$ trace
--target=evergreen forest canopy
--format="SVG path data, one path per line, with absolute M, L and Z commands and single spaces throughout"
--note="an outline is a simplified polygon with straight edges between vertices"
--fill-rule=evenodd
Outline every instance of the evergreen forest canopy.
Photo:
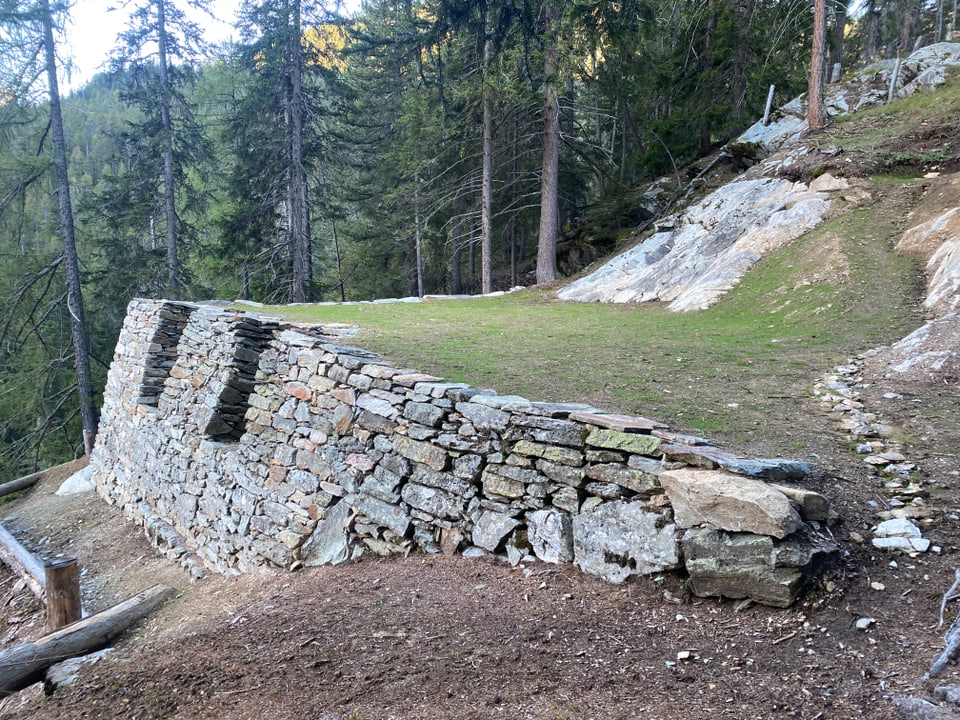
M 110 70 L 63 99 L 56 84 L 58 31 L 70 10 L 55 0 L 0 0 L 0 476 L 9 478 L 89 451 L 96 402 L 93 389 L 102 387 L 126 304 L 133 297 L 249 299 L 273 303 L 488 291 L 553 279 L 591 240 L 633 224 L 640 187 L 715 149 L 759 118 L 772 83 L 779 104 L 807 89 L 815 12 L 807 0 L 369 0 L 353 18 L 312 0 L 243 0 L 233 45 L 210 48 L 185 9 L 206 7 L 206 0 L 133 0 L 118 11 L 128 13 L 127 28 L 116 40 Z M 941 0 L 858 0 L 850 6 L 828 0 L 827 61 L 849 67 L 910 50 L 918 37 L 941 39 L 951 19 Z

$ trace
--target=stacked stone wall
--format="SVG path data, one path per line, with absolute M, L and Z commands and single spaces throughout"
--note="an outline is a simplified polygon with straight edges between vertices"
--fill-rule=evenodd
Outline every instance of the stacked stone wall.
M 502 556 L 514 563 L 534 557 L 553 563 L 570 562 L 611 582 L 682 566 L 685 542 L 705 575 L 698 581 L 707 594 L 752 597 L 773 604 L 788 604 L 833 548 L 814 531 L 827 515 L 801 518 L 810 495 L 783 501 L 780 518 L 765 517 L 753 527 L 726 527 L 724 518 L 700 516 L 678 487 L 689 481 L 754 477 L 788 482 L 807 473 L 806 465 L 777 460 L 747 460 L 724 453 L 703 439 L 673 433 L 662 424 L 642 418 L 614 415 L 586 405 L 533 402 L 390 366 L 371 352 L 344 346 L 314 330 L 295 329 L 261 316 L 169 301 L 137 300 L 131 302 L 108 378 L 97 444 L 92 460 L 94 480 L 100 494 L 138 520 L 159 547 L 199 575 L 204 566 L 225 573 L 246 572 L 262 566 L 288 568 L 340 562 L 367 553 L 439 552 Z M 757 547 L 754 536 L 770 546 L 764 557 L 754 552 L 747 566 L 737 568 L 727 556 L 738 543 Z M 774 592 L 765 594 L 754 587 L 758 564 L 776 575 Z M 750 577 L 750 587 L 738 595 L 738 576 Z M 734 517 L 744 515 L 732 497 Z

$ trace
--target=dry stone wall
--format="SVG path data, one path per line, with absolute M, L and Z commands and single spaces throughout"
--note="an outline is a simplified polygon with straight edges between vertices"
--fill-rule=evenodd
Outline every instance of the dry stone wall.
M 829 516 L 826 498 L 794 487 L 769 485 L 797 480 L 810 470 L 804 463 L 737 458 L 699 438 L 677 434 L 655 421 L 606 413 L 589 405 L 533 402 L 390 366 L 373 353 L 339 344 L 316 329 L 295 328 L 263 316 L 163 300 L 135 300 L 130 304 L 107 381 L 99 433 L 91 464 L 97 492 L 141 523 L 157 546 L 199 576 L 208 568 L 229 574 L 267 566 L 288 568 L 341 562 L 365 553 L 459 552 L 467 556 L 499 555 L 514 563 L 535 557 L 550 563 L 570 563 L 612 582 L 686 566 L 692 590 L 701 594 L 751 598 L 774 605 L 788 605 L 837 549 L 817 529 Z

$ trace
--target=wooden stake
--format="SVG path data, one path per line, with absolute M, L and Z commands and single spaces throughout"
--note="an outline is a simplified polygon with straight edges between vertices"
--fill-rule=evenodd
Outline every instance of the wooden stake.
M 46 593 L 47 627 L 50 632 L 81 619 L 82 615 L 78 565 L 75 557 L 65 557 L 51 561 L 44 562 Z
M 775 85 L 771 84 L 768 93 L 767 101 L 762 123 L 766 127 L 769 123 L 769 121 L 775 89 Z

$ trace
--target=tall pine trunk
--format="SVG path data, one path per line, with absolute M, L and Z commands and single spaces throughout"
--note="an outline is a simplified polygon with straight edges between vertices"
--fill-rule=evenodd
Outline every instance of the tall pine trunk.
M 731 121 L 732 125 L 730 136 L 736 135 L 741 129 L 745 112 L 747 91 L 747 72 L 749 59 L 750 39 L 749 32 L 755 5 L 754 0 L 739 0 L 736 4 L 737 20 L 736 44 L 734 52 L 731 83 L 732 101 Z
M 492 251 L 492 221 L 493 111 L 492 88 L 490 80 L 490 67 L 492 60 L 492 8 L 489 3 L 484 10 L 483 30 L 484 34 L 482 78 L 483 82 L 482 93 L 483 118 L 482 123 L 482 178 L 481 201 L 481 293 L 487 294 L 493 291 Z
M 160 109 L 163 139 L 164 210 L 165 214 L 167 251 L 168 281 L 168 292 L 171 298 L 176 299 L 181 295 L 180 266 L 177 243 L 177 216 L 175 202 L 173 143 L 173 130 L 170 112 L 171 106 L 171 96 L 167 52 L 168 40 L 166 26 L 165 0 L 156 0 L 157 18 L 158 58 L 160 86 Z
M 556 20 L 554 7 L 549 2 L 545 8 L 546 20 L 545 38 L 546 44 L 544 66 L 544 107 L 543 154 L 541 188 L 541 209 L 539 229 L 536 274 L 537 284 L 553 281 L 556 277 L 556 250 L 558 230 L 559 200 L 559 109 L 557 90 L 558 58 L 559 54 L 555 24 Z
M 826 47 L 826 0 L 814 0 L 814 28 L 809 82 L 808 89 L 808 123 L 811 130 L 822 128 L 826 122 L 826 113 L 823 103 L 823 72 Z
M 52 17 L 48 0 L 40 0 L 43 31 L 43 46 L 50 104 L 50 124 L 58 201 L 59 223 L 62 237 L 67 291 L 67 301 L 71 319 L 71 330 L 77 379 L 77 388 L 82 427 L 84 450 L 88 456 L 92 451 L 96 433 L 97 418 L 94 405 L 88 339 L 75 239 L 65 140 L 58 82 Z
M 288 220 L 288 242 L 291 270 L 291 301 L 304 302 L 308 300 L 309 283 L 312 273 L 310 261 L 307 182 L 303 154 L 305 100 L 303 88 L 303 52 L 301 34 L 300 1 L 293 0 L 288 57 L 288 121 L 289 159 L 287 192 Z

